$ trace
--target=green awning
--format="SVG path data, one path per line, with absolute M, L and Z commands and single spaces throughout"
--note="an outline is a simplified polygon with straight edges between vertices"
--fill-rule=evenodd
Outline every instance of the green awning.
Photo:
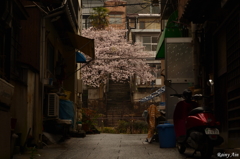
M 161 59 L 165 57 L 165 46 L 164 42 L 166 30 L 164 30 L 161 34 L 161 35 L 159 39 L 158 45 L 157 46 L 157 50 L 156 59 Z
M 174 37 L 182 37 L 182 28 L 179 27 L 176 22 L 177 22 L 178 17 L 178 13 L 176 10 L 169 18 L 167 24 L 165 28 L 161 34 L 160 39 L 159 37 L 158 47 L 157 45 L 156 55 L 155 59 L 164 59 L 165 57 L 165 38 Z

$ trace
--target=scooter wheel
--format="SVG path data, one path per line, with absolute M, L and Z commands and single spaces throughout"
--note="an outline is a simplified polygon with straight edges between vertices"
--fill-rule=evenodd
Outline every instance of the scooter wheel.
M 177 144 L 177 148 L 180 154 L 183 154 L 185 152 L 186 148 L 185 144 Z

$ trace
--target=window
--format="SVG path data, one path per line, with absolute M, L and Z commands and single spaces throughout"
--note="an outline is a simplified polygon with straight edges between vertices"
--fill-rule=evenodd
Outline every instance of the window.
M 89 19 L 89 15 L 83 15 L 82 22 L 82 28 L 85 28 L 86 29 L 92 26 L 91 23 L 91 19 Z
M 136 27 L 136 18 L 132 19 L 130 19 L 129 22 L 130 29 L 131 28 L 135 29 Z
M 47 67 L 48 69 L 53 75 L 54 71 L 54 48 L 50 42 L 48 42 L 47 45 L 47 59 L 48 57 L 47 62 L 48 60 Z
M 109 15 L 109 23 L 112 24 L 121 24 L 122 22 L 122 15 L 116 15 L 118 14 L 114 15 Z
M 139 85 L 144 85 L 149 86 L 156 85 L 160 85 L 161 81 L 160 83 L 161 79 L 160 81 L 161 77 L 161 64 L 159 63 L 148 63 L 148 65 L 149 65 L 151 69 L 151 73 L 156 79 L 152 81 L 149 81 L 144 83 L 141 78 L 137 76 L 136 79 L 136 84 Z
M 160 73 L 161 65 L 160 63 L 150 63 L 149 66 L 150 66 L 152 70 L 151 74 L 155 76 L 156 78 L 160 78 L 161 76 L 161 71 Z
M 139 24 L 139 29 L 145 29 L 145 21 L 140 21 Z
M 161 72 L 160 71 L 161 67 L 160 63 L 150 63 L 149 66 L 150 66 L 152 70 L 151 74 L 155 76 L 156 78 L 160 78 L 161 76 Z
M 142 39 L 143 46 L 145 46 L 145 51 L 156 51 L 157 47 L 157 39 L 158 37 L 147 36 L 143 36 Z
M 151 6 L 152 13 L 155 14 L 160 14 L 160 9 L 158 5 L 156 6 Z

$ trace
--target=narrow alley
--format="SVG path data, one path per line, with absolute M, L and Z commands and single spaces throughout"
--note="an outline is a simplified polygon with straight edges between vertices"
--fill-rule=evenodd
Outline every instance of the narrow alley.
M 37 156 L 33 159 L 160 159 L 158 158 L 165 159 L 186 159 L 184 158 L 193 159 L 199 159 L 199 155 L 198 153 L 193 157 L 191 157 L 193 150 L 189 149 L 183 155 L 179 154 L 176 148 L 160 148 L 159 142 L 154 142 L 150 144 L 145 142 L 146 134 L 110 134 L 102 133 L 100 134 L 88 135 L 84 138 L 71 138 L 60 144 L 56 144 L 50 145 L 38 150 L 37 154 L 40 154 L 40 156 Z M 24 155 L 15 155 L 12 159 L 29 159 L 30 155 L 29 153 Z M 216 159 L 213 154 L 212 159 Z
M 240 159 L 240 0 L 0 0 L 0 159 L 201 159 L 221 159 L 225 158 Z M 156 132 L 159 133 L 159 142 L 147 143 L 145 139 L 151 142 Z M 163 148 L 160 143 L 171 143 L 171 147 Z M 170 131 L 162 134 L 159 130 L 169 127 Z M 194 149 L 200 151 L 194 154 Z M 55 142 L 49 140 L 53 137 Z M 192 149 L 186 147 L 191 145 Z

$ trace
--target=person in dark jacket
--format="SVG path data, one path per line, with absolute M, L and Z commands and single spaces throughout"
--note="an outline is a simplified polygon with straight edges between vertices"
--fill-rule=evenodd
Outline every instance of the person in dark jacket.
M 173 117 L 174 123 L 174 127 L 177 140 L 181 138 L 185 138 L 183 137 L 186 136 L 186 130 L 185 123 L 187 118 L 190 111 L 195 108 L 198 107 L 198 103 L 194 101 L 192 101 L 192 92 L 189 90 L 184 90 L 183 94 L 182 95 L 184 99 L 183 101 L 178 102 L 175 108 Z

